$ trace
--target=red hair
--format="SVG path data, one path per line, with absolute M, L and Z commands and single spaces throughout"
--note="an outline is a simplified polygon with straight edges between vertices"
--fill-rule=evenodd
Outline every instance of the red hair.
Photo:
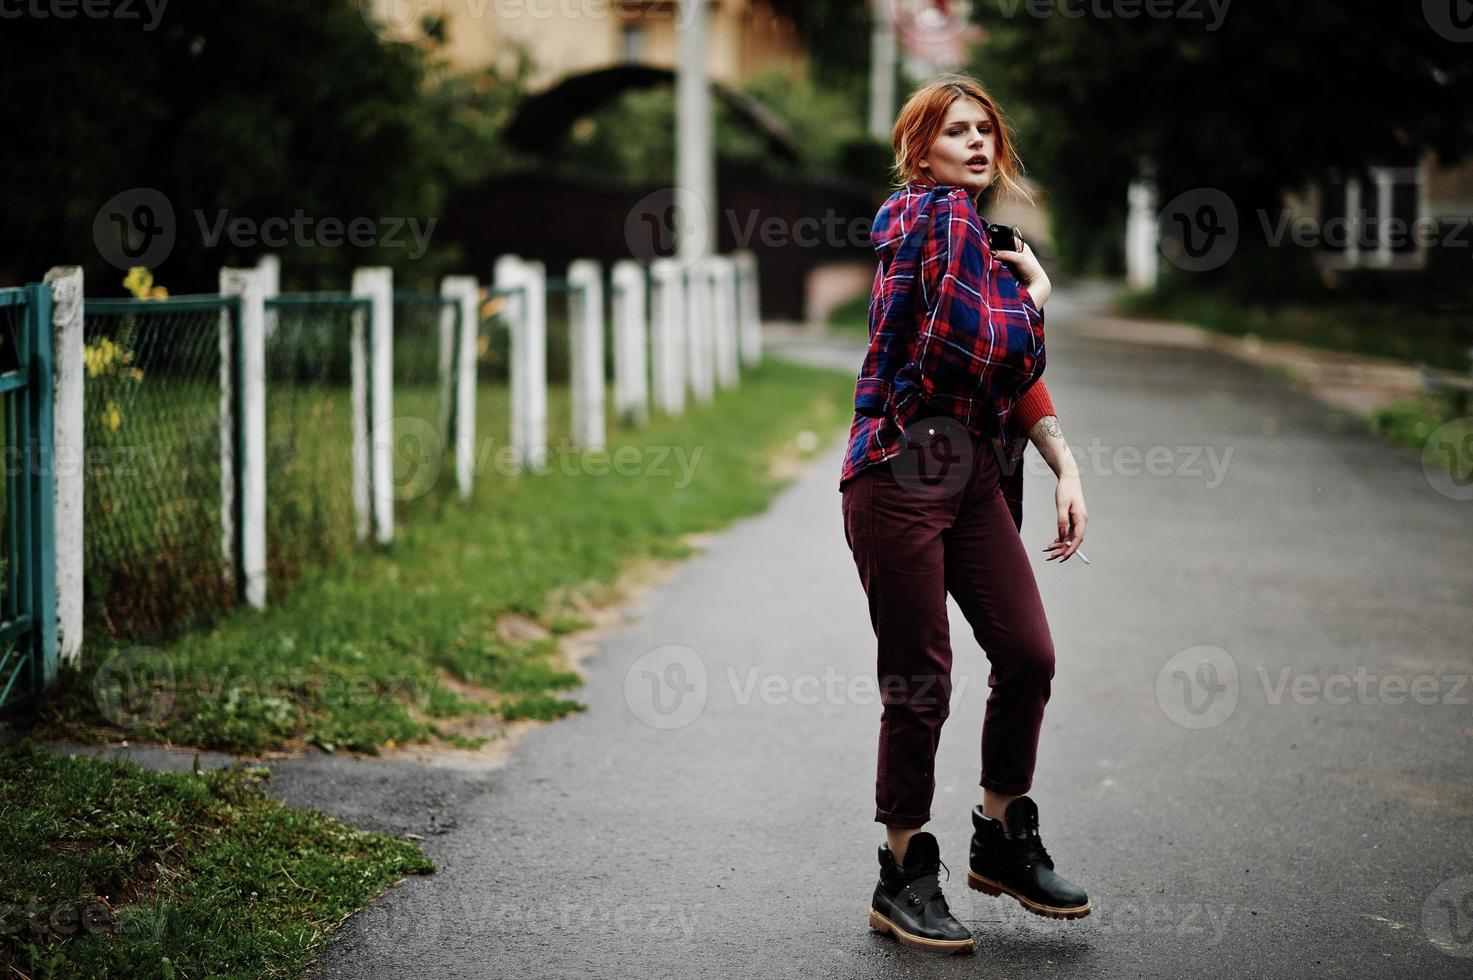
M 921 176 L 920 160 L 931 148 L 943 126 L 948 111 L 956 98 L 971 98 L 982 106 L 993 123 L 995 138 L 995 164 L 997 173 L 994 186 L 1000 184 L 1011 196 L 1032 203 L 1034 198 L 1022 181 L 1023 167 L 1015 149 L 1006 123 L 996 103 L 975 79 L 961 74 L 946 74 L 914 91 L 900 110 L 892 132 L 894 184 L 897 188 Z

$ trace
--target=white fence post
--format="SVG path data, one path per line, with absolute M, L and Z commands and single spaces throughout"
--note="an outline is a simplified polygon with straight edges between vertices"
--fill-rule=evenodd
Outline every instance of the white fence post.
M 367 326 L 368 314 L 359 306 L 354 306 L 351 315 L 350 346 L 350 395 L 352 422 L 352 461 L 353 497 L 356 541 L 367 541 L 371 535 L 371 452 L 369 444 L 369 420 L 370 412 L 367 357 Z
M 684 270 L 687 302 L 686 330 L 689 378 L 694 399 L 699 403 L 710 402 L 714 395 L 713 303 L 709 265 L 705 259 L 698 259 Z
M 58 660 L 62 667 L 78 663 L 83 634 L 84 547 L 83 530 L 84 474 L 84 276 L 81 267 L 52 267 L 43 280 L 51 285 L 53 308 L 53 440 L 55 575 Z
M 372 523 L 377 540 L 384 544 L 392 541 L 394 492 L 392 469 L 393 429 L 393 410 L 392 403 L 393 289 L 392 270 L 387 267 L 367 267 L 354 270 L 352 295 L 370 300 L 367 367 L 369 395 L 368 428 L 368 464 Z
M 647 343 L 648 331 L 646 268 L 636 260 L 626 259 L 613 264 L 611 275 L 613 293 L 612 304 L 614 344 L 615 407 L 625 424 L 644 425 L 649 419 L 649 397 Z
M 241 460 L 239 548 L 244 581 L 244 598 L 254 608 L 264 608 L 266 601 L 266 438 L 264 337 L 265 317 L 262 277 L 258 270 L 223 268 L 218 276 L 221 296 L 240 296 L 239 345 L 240 362 L 235 376 L 240 387 L 241 423 Z
M 653 383 L 655 402 L 661 411 L 674 415 L 682 414 L 685 406 L 685 388 L 687 300 L 681 267 L 672 259 L 660 258 L 651 263 L 650 270 L 653 289 L 653 330 L 651 348 L 654 362 Z
M 727 256 L 713 255 L 708 260 L 711 277 L 711 298 L 716 380 L 723 387 L 733 387 L 739 381 L 738 350 L 737 297 L 734 262 Z
M 762 352 L 760 302 L 758 270 L 755 254 L 746 248 L 735 252 L 733 256 L 738 275 L 737 280 L 741 360 L 747 366 L 753 366 L 760 362 Z
M 458 494 L 463 501 L 471 497 L 474 459 L 477 372 L 476 366 L 479 325 L 479 284 L 474 276 L 446 276 L 442 282 L 441 295 L 454 301 L 459 312 L 460 330 L 455 347 L 452 424 Z
M 567 277 L 572 288 L 570 299 L 572 417 L 572 441 L 576 447 L 602 449 L 606 443 L 604 355 L 604 310 L 601 266 L 596 260 L 584 259 L 570 262 Z
M 255 269 L 259 272 L 263 296 L 267 300 L 272 300 L 280 296 L 280 257 L 273 252 L 259 256 Z M 275 309 L 266 310 L 264 334 L 267 341 L 272 340 L 276 334 L 279 318 Z
M 546 435 L 547 409 L 545 268 L 541 262 L 528 261 L 507 254 L 495 261 L 495 286 L 500 289 L 517 289 L 516 314 L 510 319 L 511 331 L 510 369 L 511 379 L 511 429 L 512 443 L 520 469 L 541 468 L 547 459 Z
M 1151 175 L 1152 171 L 1149 162 L 1142 162 L 1140 175 L 1128 185 L 1128 209 L 1126 227 L 1126 277 L 1128 286 L 1133 289 L 1154 289 L 1159 278 L 1160 235 L 1156 185 Z

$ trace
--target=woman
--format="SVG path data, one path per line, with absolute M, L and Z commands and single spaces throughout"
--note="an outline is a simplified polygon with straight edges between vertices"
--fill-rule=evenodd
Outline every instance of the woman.
M 930 818 L 937 739 L 949 711 L 952 660 L 946 612 L 946 593 L 954 596 L 990 661 L 989 694 L 982 731 L 981 805 L 974 807 L 968 882 L 986 894 L 1010 896 L 1034 913 L 1059 918 L 1081 918 L 1092 909 L 1086 893 L 1057 874 L 1040 838 L 1037 807 L 1029 797 L 1040 727 L 1054 669 L 1053 645 L 1021 532 L 1023 437 L 1031 440 L 1057 476 L 1058 535 L 1044 550 L 1049 560 L 1067 561 L 1081 546 L 1087 517 L 1077 465 L 1067 449 L 1044 383 L 1043 312 L 1052 285 L 1030 247 L 993 250 L 975 204 L 995 184 L 1025 198 L 1020 164 L 998 107 L 974 79 L 951 74 L 916 90 L 901 110 L 892 135 L 899 189 L 880 208 L 870 234 L 880 259 L 870 304 L 871 341 L 856 384 L 854 418 L 840 483 L 845 534 L 865 589 L 876 635 L 882 707 L 874 819 L 886 825 L 886 843 L 879 847 L 880 875 L 868 915 L 871 927 L 919 948 L 954 951 L 972 950 L 971 933 L 949 913 L 939 882 L 939 845 L 922 827 Z

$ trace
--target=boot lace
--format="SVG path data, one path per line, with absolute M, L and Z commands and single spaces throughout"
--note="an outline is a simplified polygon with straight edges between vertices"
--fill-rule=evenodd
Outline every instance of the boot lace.
M 1041 838 L 1037 830 L 1028 830 L 1021 838 L 1014 838 L 1015 854 L 1020 862 L 1028 864 L 1042 863 L 1052 868 L 1053 864 L 1052 859 L 1042 843 Z
M 917 877 L 909 883 L 911 893 L 910 904 L 919 907 L 933 902 L 941 913 L 949 915 L 949 909 L 940 884 L 939 871 L 933 870 Z M 949 867 L 943 861 L 939 864 L 946 869 L 948 882 L 950 875 Z

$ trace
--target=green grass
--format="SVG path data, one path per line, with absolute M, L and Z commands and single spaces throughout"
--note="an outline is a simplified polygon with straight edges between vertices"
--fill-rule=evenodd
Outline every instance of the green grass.
M 1383 357 L 1466 373 L 1470 365 L 1469 349 L 1473 342 L 1473 321 L 1468 310 L 1441 306 L 1419 308 L 1407 296 L 1398 301 L 1364 301 L 1328 299 L 1272 304 L 1238 302 L 1216 292 L 1162 291 L 1126 291 L 1116 296 L 1116 305 L 1123 313 L 1189 322 L 1234 337 L 1252 333 L 1265 340 L 1295 342 L 1318 348 Z
M 101 740 L 119 736 L 251 753 L 308 743 L 365 752 L 438 737 L 461 745 L 460 728 L 477 719 L 556 718 L 583 707 L 563 694 L 579 681 L 559 660 L 557 636 L 585 624 L 580 604 L 609 602 L 619 573 L 635 560 L 680 558 L 690 553 L 682 538 L 761 511 L 786 479 L 769 471 L 774 454 L 801 455 L 794 442 L 798 432 L 837 433 L 845 419 L 853 378 L 769 358 L 706 406 L 690 404 L 682 417 L 657 416 L 643 429 L 610 422 L 609 457 L 590 460 L 556 442 L 549 472 L 516 476 L 500 471 L 495 451 L 505 445 L 505 389 L 492 386 L 478 413 L 479 474 L 472 500 L 463 506 L 453 495 L 453 470 L 446 464 L 428 491 L 406 502 L 395 542 L 388 550 L 355 549 L 329 564 L 307 567 L 292 588 L 271 588 L 266 610 L 235 609 L 212 627 L 148 647 L 100 642 L 91 622 L 80 670 L 67 670 L 32 729 L 39 735 Z M 550 394 L 553 436 L 566 431 L 566 389 Z M 609 464 L 625 446 L 623 474 Z
M 28 742 L 0 752 L 0 850 L 5 874 L 0 881 L 0 973 L 20 977 L 287 977 L 299 975 L 336 926 L 404 875 L 433 872 L 434 867 L 414 843 L 351 828 L 321 813 L 290 808 L 264 794 L 262 768 L 156 774 L 127 762 L 51 755 Z
M 830 313 L 827 321 L 829 328 L 840 332 L 857 334 L 862 337 L 868 337 L 869 329 L 869 309 L 870 297 L 867 291 L 835 307 Z
M 1466 395 L 1460 398 L 1452 390 L 1435 394 L 1426 394 L 1378 407 L 1367 420 L 1369 428 L 1397 444 L 1420 450 L 1432 465 L 1439 466 L 1465 483 L 1473 476 L 1473 418 L 1468 417 L 1468 404 Z M 1439 436 L 1435 442 L 1429 443 L 1435 433 Z

